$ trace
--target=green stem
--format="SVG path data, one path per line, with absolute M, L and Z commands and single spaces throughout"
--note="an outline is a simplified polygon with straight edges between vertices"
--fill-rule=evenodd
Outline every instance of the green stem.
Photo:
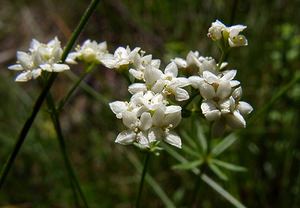
M 96 64 L 91 64 L 80 76 L 77 80 L 76 82 L 69 91 L 67 95 L 60 101 L 58 106 L 57 109 L 58 112 L 62 112 L 61 111 L 64 107 L 65 105 L 73 94 L 84 78 L 91 72 L 95 65 Z
M 2 187 L 9 171 L 11 167 L 14 162 L 17 155 L 35 119 L 35 118 L 41 107 L 43 102 L 45 99 L 49 91 L 57 76 L 57 73 L 52 73 L 49 79 L 36 101 L 34 105 L 33 110 L 31 114 L 24 124 L 14 148 L 7 161 L 4 165 L 1 171 L 0 182 L 0 191 Z M 100 0 L 93 0 L 83 15 L 79 23 L 74 31 L 65 48 L 63 52 L 61 60 L 63 64 L 74 44 L 93 12 L 95 11 L 96 7 Z
M 57 110 L 56 110 L 54 102 L 52 97 L 51 94 L 48 94 L 47 99 L 47 104 L 49 108 L 51 113 L 51 117 L 57 136 L 59 142 L 60 150 L 62 154 L 65 165 L 70 179 L 72 184 L 72 188 L 76 188 L 74 191 L 76 195 L 76 189 L 77 189 L 82 200 L 86 208 L 88 208 L 87 200 L 86 200 L 79 183 L 73 169 L 69 158 L 66 150 L 66 146 L 61 127 L 59 119 Z
M 147 170 L 149 160 L 150 156 L 151 153 L 149 152 L 147 152 L 145 157 L 143 169 L 141 179 L 140 181 L 138 195 L 136 201 L 136 208 L 139 208 L 140 206 L 140 202 L 143 186 L 145 177 Z

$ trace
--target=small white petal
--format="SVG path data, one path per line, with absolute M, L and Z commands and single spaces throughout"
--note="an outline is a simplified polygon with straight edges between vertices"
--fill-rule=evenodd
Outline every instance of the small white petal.
M 242 88 L 240 87 L 236 88 L 232 93 L 232 97 L 236 100 L 240 100 L 240 99 L 242 95 Z
M 145 132 L 140 132 L 137 134 L 137 138 L 136 139 L 139 145 L 139 147 L 143 149 L 151 147 L 150 146 L 150 141 L 149 141 Z
M 253 110 L 252 106 L 246 102 L 240 101 L 238 105 L 238 109 L 242 115 L 246 115 L 250 114 Z
M 32 75 L 30 71 L 25 71 L 27 72 L 20 73 L 15 79 L 16 82 L 25 82 L 31 79 L 32 79 Z
M 25 67 L 26 68 L 30 68 L 32 64 L 32 57 L 28 54 L 24 52 L 20 51 L 18 51 L 17 54 L 17 58 L 21 65 Z
M 150 66 L 149 66 L 147 67 L 146 68 L 144 74 L 144 78 L 147 85 L 153 85 L 156 81 L 160 79 L 163 73 L 162 72 L 162 71 L 154 67 Z
M 38 69 L 35 69 L 31 71 L 32 77 L 34 79 L 35 79 L 41 75 L 42 71 L 39 67 Z
M 164 122 L 164 110 L 162 108 L 158 108 L 154 113 L 152 117 L 153 126 L 154 125 L 159 127 L 163 126 Z
M 203 98 L 207 99 L 209 100 L 214 98 L 216 94 L 214 87 L 209 84 L 205 83 L 202 83 L 200 86 L 200 92 Z
M 212 121 L 219 119 L 221 115 L 221 113 L 212 102 L 208 101 L 203 101 L 201 105 L 201 108 L 202 112 L 207 119 L 207 120 Z
M 173 62 L 169 63 L 166 67 L 164 72 L 166 73 L 164 74 L 169 74 L 173 77 L 177 77 L 178 73 L 178 69 L 176 64 Z
M 232 128 L 245 128 L 246 126 L 246 122 L 243 117 L 238 111 L 235 111 L 231 114 L 226 114 L 225 118 L 228 125 Z
M 129 73 L 134 77 L 139 80 L 142 80 L 144 77 L 144 72 L 143 71 L 139 71 L 131 68 L 130 70 L 129 68 Z
M 216 96 L 220 98 L 220 99 L 224 99 L 228 97 L 229 97 L 229 96 L 231 93 L 232 89 L 230 83 L 227 81 L 221 81 L 219 84 L 218 88 L 217 89 Z
M 227 70 L 229 71 L 224 71 L 223 73 L 223 77 L 220 79 L 225 81 L 226 80 L 230 81 L 231 80 L 236 76 L 237 70 Z
M 196 89 L 199 89 L 201 84 L 202 84 L 204 80 L 199 76 L 191 76 L 188 78 L 192 87 Z
M 43 64 L 39 66 L 41 67 L 40 68 L 45 71 L 52 72 L 53 72 L 53 70 L 50 64 Z
M 203 78 L 210 84 L 214 83 L 219 81 L 219 79 L 216 75 L 209 71 L 204 71 L 203 74 Z
M 169 114 L 174 113 L 181 112 L 182 108 L 179 106 L 175 105 L 171 105 L 166 107 L 165 114 Z
M 21 71 L 25 69 L 19 64 L 14 64 L 16 65 L 12 65 L 8 67 L 8 69 L 12 70 Z
M 145 84 L 143 83 L 133 83 L 135 84 L 131 84 L 128 88 L 128 91 L 132 94 L 134 94 L 140 92 L 146 92 L 147 90 L 147 88 Z
M 131 129 L 135 129 L 133 128 L 137 127 L 137 125 L 139 121 L 135 112 L 134 112 L 127 111 L 123 112 L 122 118 L 123 124 L 127 127 Z
M 123 132 L 119 133 L 115 141 L 117 143 L 124 145 L 132 144 L 136 139 L 136 133 L 130 130 L 125 130 L 127 131 L 121 131 Z
M 179 68 L 186 68 L 187 67 L 187 63 L 184 59 L 180 58 L 176 58 L 172 60 Z
M 71 69 L 70 68 L 68 65 L 64 64 L 53 64 L 52 68 L 53 72 L 62 72 L 63 71 Z
M 175 99 L 178 101 L 182 101 L 187 100 L 189 99 L 189 95 L 187 91 L 183 89 L 178 87 L 175 92 Z
M 120 101 L 115 101 L 110 103 L 109 104 L 110 108 L 113 112 L 113 113 L 117 115 L 117 118 L 120 118 L 118 119 L 122 118 L 121 112 L 122 113 L 128 109 L 128 104 L 124 102 Z
M 152 124 L 152 121 L 151 114 L 147 112 L 143 112 L 145 113 L 142 113 L 140 120 L 140 129 L 144 131 L 145 131 L 151 128 Z
M 166 142 L 178 148 L 181 148 L 182 144 L 181 139 L 176 133 L 171 131 L 172 132 L 166 133 L 165 142 Z

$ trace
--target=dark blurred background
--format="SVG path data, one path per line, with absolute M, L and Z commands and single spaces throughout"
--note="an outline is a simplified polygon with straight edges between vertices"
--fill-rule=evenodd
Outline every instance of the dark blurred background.
M 254 116 L 283 87 L 287 85 L 299 71 L 300 65 L 300 0 L 273 0 L 232 0 L 228 1 L 214 0 L 147 0 L 143 1 L 125 0 L 102 0 L 79 39 L 80 44 L 87 38 L 99 41 L 107 40 L 110 52 L 119 46 L 138 46 L 155 57 L 161 58 L 165 66 L 175 56 L 184 58 L 189 50 L 199 50 L 202 56 L 220 57 L 217 48 L 206 36 L 210 24 L 217 19 L 228 25 L 235 24 L 243 24 L 248 26 L 244 33 L 249 41 L 249 46 L 233 50 L 228 59 L 231 68 L 238 69 L 237 79 L 241 81 L 243 88 L 243 99 L 254 107 Z M 108 107 L 108 101 L 128 99 L 126 82 L 118 74 L 99 66 L 94 72 L 85 79 L 85 83 L 72 98 L 61 115 L 61 120 L 69 154 L 88 201 L 91 207 L 130 207 L 136 196 L 139 175 L 131 160 L 132 154 L 141 159 L 142 155 L 134 148 L 114 144 L 117 129 L 121 129 L 121 122 L 116 119 Z M 224 155 L 222 159 L 247 167 L 248 171 L 244 173 L 228 173 L 230 180 L 223 182 L 213 176 L 227 190 L 248 207 L 300 207 L 300 135 L 298 131 L 300 110 L 300 82 L 290 87 L 273 105 L 257 117 L 255 121 L 239 134 L 241 139 Z M 19 83 L 14 82 L 15 73 L 8 70 L 7 66 L 14 63 L 16 59 L 15 54 L 17 50 L 27 50 L 32 37 L 45 42 L 56 36 L 65 44 L 90 1 L 84 0 L 1 0 L 0 7 L 0 165 L 2 167 L 16 140 L 18 133 L 29 114 L 34 102 L 41 90 L 37 82 Z M 54 130 L 46 107 L 39 114 L 28 136 L 0 194 L 0 207 L 74 207 L 73 198 Z M 177 162 L 164 152 L 160 156 L 151 161 L 150 173 L 173 202 L 179 207 L 188 207 L 188 200 L 193 191 L 194 178 L 187 172 L 171 169 Z M 199 207 L 230 207 L 232 206 L 203 182 L 199 191 Z M 62 98 L 75 80 L 74 74 L 60 75 L 52 90 L 56 99 Z M 163 203 L 150 186 L 146 184 L 143 196 L 143 207 L 164 207 Z M 82 64 L 72 68 L 75 74 L 79 74 L 83 68 Z

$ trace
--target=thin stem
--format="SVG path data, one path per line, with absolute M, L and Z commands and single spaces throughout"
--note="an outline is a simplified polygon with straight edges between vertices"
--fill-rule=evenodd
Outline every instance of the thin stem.
M 140 205 L 140 201 L 143 188 L 144 181 L 147 170 L 149 160 L 150 156 L 151 153 L 149 152 L 147 152 L 145 157 L 143 169 L 140 182 L 139 187 L 138 195 L 136 201 L 136 208 L 139 208 L 140 207 L 139 203 Z
M 64 107 L 65 105 L 73 94 L 84 78 L 91 72 L 95 65 L 96 64 L 91 64 L 80 76 L 76 82 L 68 92 L 68 94 L 60 101 L 58 106 L 57 109 L 58 112 L 62 112 L 61 111 Z
M 51 113 L 51 117 L 57 136 L 59 142 L 60 150 L 62 154 L 63 158 L 69 177 L 69 178 L 74 186 L 74 187 L 71 188 L 77 188 L 74 190 L 76 194 L 76 189 L 77 189 L 82 200 L 86 208 L 88 208 L 87 200 L 86 200 L 78 181 L 73 169 L 66 150 L 66 146 L 61 127 L 59 119 L 57 110 L 56 110 L 54 102 L 52 97 L 51 94 L 48 94 L 47 99 L 47 104 L 49 108 Z
M 34 105 L 33 110 L 31 114 L 24 124 L 14 148 L 7 161 L 4 165 L 1 171 L 0 184 L 0 191 L 2 187 L 9 171 L 28 133 L 35 119 L 35 118 L 41 107 L 43 102 L 45 99 L 49 91 L 57 76 L 57 73 L 52 73 L 49 79 L 36 101 Z M 74 45 L 77 39 L 93 12 L 95 11 L 96 7 L 100 0 L 93 0 L 83 15 L 79 23 L 74 31 L 63 52 L 61 60 L 63 64 L 64 63 L 67 56 Z

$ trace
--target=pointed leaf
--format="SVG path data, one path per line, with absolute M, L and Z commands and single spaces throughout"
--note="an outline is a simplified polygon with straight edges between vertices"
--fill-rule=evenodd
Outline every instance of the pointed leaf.
M 207 141 L 205 136 L 203 132 L 203 130 L 200 124 L 200 122 L 196 122 L 197 139 L 199 142 L 202 148 L 204 154 L 205 153 L 207 152 Z
M 248 170 L 244 167 L 229 163 L 219 160 L 215 159 L 212 159 L 212 163 L 213 163 L 218 166 L 232 171 L 241 172 L 246 171 Z
M 246 208 L 246 206 L 245 206 L 235 198 L 222 187 L 212 179 L 208 176 L 206 174 L 202 174 L 201 177 L 202 180 L 217 192 L 233 205 L 237 208 Z
M 194 157 L 199 158 L 200 156 L 200 154 L 195 150 L 189 147 L 184 145 L 182 149 L 183 149 L 184 152 Z
M 196 168 L 202 164 L 203 164 L 203 160 L 201 159 L 197 160 L 191 162 L 188 162 L 176 165 L 175 165 L 171 168 L 175 169 L 182 170 L 187 170 L 191 169 Z
M 189 144 L 189 146 L 193 148 L 197 148 L 197 145 L 193 139 L 187 132 L 183 130 L 182 132 L 181 130 L 181 134 L 184 141 Z
M 208 164 L 211 170 L 221 179 L 227 181 L 228 179 L 228 177 L 224 174 L 226 173 L 224 173 L 215 165 L 211 163 Z
M 216 156 L 219 155 L 229 147 L 238 139 L 235 134 L 231 134 L 226 137 L 218 144 L 212 149 L 212 155 Z

